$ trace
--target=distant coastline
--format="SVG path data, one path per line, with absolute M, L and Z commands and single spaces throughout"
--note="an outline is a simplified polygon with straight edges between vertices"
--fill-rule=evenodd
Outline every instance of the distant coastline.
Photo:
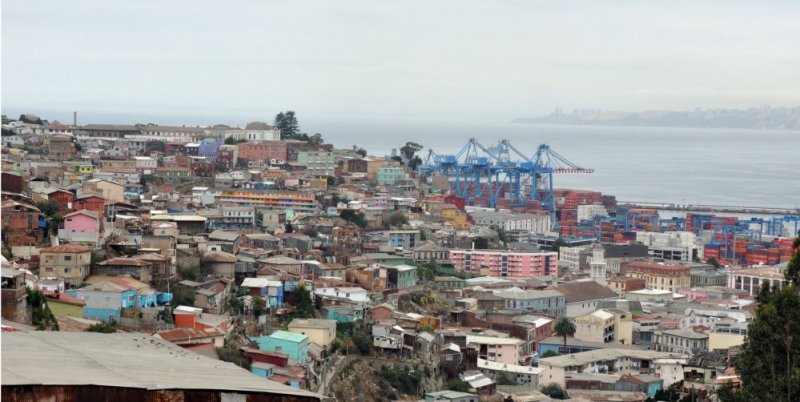
M 761 108 L 737 109 L 697 109 L 693 111 L 676 111 L 660 110 L 637 112 L 603 111 L 596 109 L 576 109 L 569 113 L 565 112 L 558 108 L 549 115 L 535 118 L 518 118 L 511 121 L 515 123 L 537 123 L 581 125 L 658 127 L 713 128 L 730 128 L 780 130 L 800 130 L 800 107 L 782 107 L 778 108 L 765 107 Z

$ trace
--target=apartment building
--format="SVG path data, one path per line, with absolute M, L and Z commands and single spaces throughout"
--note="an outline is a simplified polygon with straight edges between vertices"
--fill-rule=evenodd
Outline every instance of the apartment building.
M 299 165 L 305 166 L 307 175 L 316 177 L 333 176 L 336 166 L 336 157 L 333 152 L 323 151 L 300 151 L 298 154 L 297 161 Z
M 286 210 L 290 209 L 296 212 L 301 212 L 314 213 L 317 209 L 317 204 L 314 195 L 310 194 L 286 191 L 259 190 L 255 189 L 229 188 L 231 189 L 218 189 L 214 190 L 215 200 L 215 204 L 229 204 L 243 206 L 254 206 L 260 208 L 282 210 Z
M 238 145 L 238 156 L 237 161 L 243 161 L 243 163 L 259 161 L 271 163 L 274 159 L 275 163 L 285 162 L 287 158 L 287 145 L 285 142 L 275 141 L 264 141 L 260 142 L 245 142 Z
M 539 214 L 532 214 L 528 213 L 520 214 L 513 214 L 509 212 L 481 211 L 475 211 L 470 213 L 470 215 L 476 224 L 487 226 L 497 226 L 506 231 L 518 230 L 522 230 L 537 234 L 543 234 L 551 231 L 551 222 L 550 217 L 547 213 Z
M 625 277 L 644 279 L 646 288 L 670 291 L 674 293 L 681 289 L 687 288 L 691 286 L 691 278 L 690 269 L 687 265 L 679 264 L 669 264 L 660 262 L 640 261 L 632 261 L 623 268 Z
M 42 250 L 40 254 L 40 277 L 54 277 L 63 279 L 68 286 L 76 286 L 80 285 L 88 274 L 91 262 L 91 248 L 87 246 L 75 244 L 63 244 Z
M 558 252 L 516 252 L 501 250 L 455 250 L 449 251 L 449 257 L 453 264 L 454 268 L 460 271 L 496 277 L 527 278 L 539 276 L 558 277 Z
M 588 342 L 607 343 L 617 342 L 628 345 L 632 344 L 633 323 L 630 314 L 620 310 L 612 309 L 601 309 L 575 318 L 576 331 L 574 337 L 579 340 Z

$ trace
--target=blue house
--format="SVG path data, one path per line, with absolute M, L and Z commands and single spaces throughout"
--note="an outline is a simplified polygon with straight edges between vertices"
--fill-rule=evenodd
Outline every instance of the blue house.
M 67 293 L 72 296 L 84 300 L 83 317 L 103 320 L 116 319 L 120 318 L 122 308 L 128 308 L 137 306 L 137 290 L 133 289 L 108 281 L 104 281 L 78 289 L 68 290 Z
M 308 346 L 309 340 L 307 335 L 280 330 L 270 335 L 250 339 L 257 342 L 260 350 L 287 354 L 291 360 L 294 360 L 301 364 L 306 364 L 308 356 Z
M 214 163 L 216 162 L 219 149 L 223 142 L 222 138 L 206 138 L 199 143 L 198 150 L 198 156 L 205 157 L 211 162 Z
M 268 363 L 256 362 L 252 362 L 250 370 L 252 373 L 264 378 L 268 378 L 273 375 L 273 370 L 274 372 L 275 365 Z
M 284 295 L 284 283 L 278 280 L 269 280 L 265 278 L 245 278 L 240 287 L 249 289 L 249 295 L 261 297 L 266 300 L 268 307 L 275 307 L 283 305 Z

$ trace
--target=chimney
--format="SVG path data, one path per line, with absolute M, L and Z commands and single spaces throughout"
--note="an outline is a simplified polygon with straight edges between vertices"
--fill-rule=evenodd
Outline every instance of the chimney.
M 75 111 L 73 111 L 73 127 L 77 127 L 77 112 Z

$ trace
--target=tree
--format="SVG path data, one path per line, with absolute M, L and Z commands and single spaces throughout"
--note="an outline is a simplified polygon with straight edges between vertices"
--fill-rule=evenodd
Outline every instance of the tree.
M 716 268 L 720 268 L 720 264 L 716 258 L 714 257 L 709 257 L 706 261 L 707 264 L 712 265 Z
M 359 148 L 355 150 L 355 153 L 363 157 L 366 157 L 367 155 L 367 151 L 363 148 Z
M 446 383 L 444 386 L 444 389 L 453 391 L 462 392 L 468 392 L 470 388 L 470 384 L 458 378 L 454 378 Z
M 404 146 L 400 148 L 400 153 L 405 161 L 410 165 L 416 153 L 417 152 L 423 149 L 423 146 L 415 142 L 408 141 Z
M 475 249 L 479 249 L 483 250 L 489 248 L 489 244 L 488 239 L 487 239 L 483 237 L 478 237 L 473 240 L 474 246 Z
M 111 319 L 110 320 L 101 322 L 93 325 L 87 328 L 84 332 L 107 333 L 113 333 L 117 332 L 117 324 L 115 320 Z
M 541 388 L 540 392 L 554 399 L 564 400 L 569 398 L 567 392 L 557 383 L 549 383 Z
M 557 336 L 563 337 L 564 343 L 564 350 L 567 351 L 567 337 L 573 337 L 576 331 L 576 327 L 573 321 L 567 317 L 562 317 L 557 320 L 554 326 L 554 331 L 553 333 Z
M 293 225 L 289 222 L 287 222 L 284 227 L 285 233 L 293 233 L 294 231 Z
M 229 145 L 234 145 L 246 142 L 248 141 L 245 139 L 234 139 L 233 137 L 229 137 L 225 139 L 224 144 Z
M 435 259 L 431 258 L 428 262 L 423 263 L 419 265 L 418 270 L 417 268 L 419 278 L 428 281 L 432 281 L 435 277 L 435 271 L 437 264 Z
M 562 246 L 566 246 L 567 244 L 565 240 L 560 236 L 554 241 L 554 242 L 552 246 L 552 250 L 558 252 Z
M 280 132 L 281 140 L 291 139 L 295 139 L 298 137 L 299 129 L 299 125 L 294 111 L 279 112 L 275 118 L 274 124 Z
M 295 308 L 292 314 L 292 318 L 316 318 L 316 313 L 314 308 L 314 304 L 309 291 L 301 284 L 296 291 Z
M 372 351 L 372 337 L 362 330 L 358 330 L 352 333 L 351 339 L 361 355 L 370 355 Z
M 800 339 L 797 335 L 800 331 L 800 237 L 793 242 L 794 252 L 785 272 L 785 276 L 790 284 L 781 288 L 771 288 L 768 282 L 764 282 L 756 298 L 757 305 L 755 318 L 748 328 L 748 335 L 736 360 L 736 368 L 742 382 L 741 387 L 737 390 L 725 390 L 718 395 L 722 401 L 739 401 L 762 400 L 785 401 L 800 400 Z
M 515 379 L 511 375 L 506 372 L 501 371 L 498 375 L 496 381 L 498 385 L 517 385 L 517 383 Z
M 399 212 L 394 212 L 388 215 L 386 220 L 387 224 L 391 227 L 400 227 L 409 223 L 408 219 L 403 213 L 398 211 Z
M 343 211 L 340 215 L 341 218 L 345 220 L 353 223 L 357 225 L 362 228 L 366 228 L 367 224 L 366 220 L 363 215 L 354 211 L 349 209 Z
M 541 357 L 544 358 L 552 357 L 560 355 L 559 354 L 559 353 L 553 350 L 548 350 L 544 352 Z
M 491 225 L 490 228 L 496 232 L 497 232 L 498 236 L 498 238 L 501 242 L 506 243 L 508 242 L 508 238 L 507 233 L 503 228 L 497 225 Z

